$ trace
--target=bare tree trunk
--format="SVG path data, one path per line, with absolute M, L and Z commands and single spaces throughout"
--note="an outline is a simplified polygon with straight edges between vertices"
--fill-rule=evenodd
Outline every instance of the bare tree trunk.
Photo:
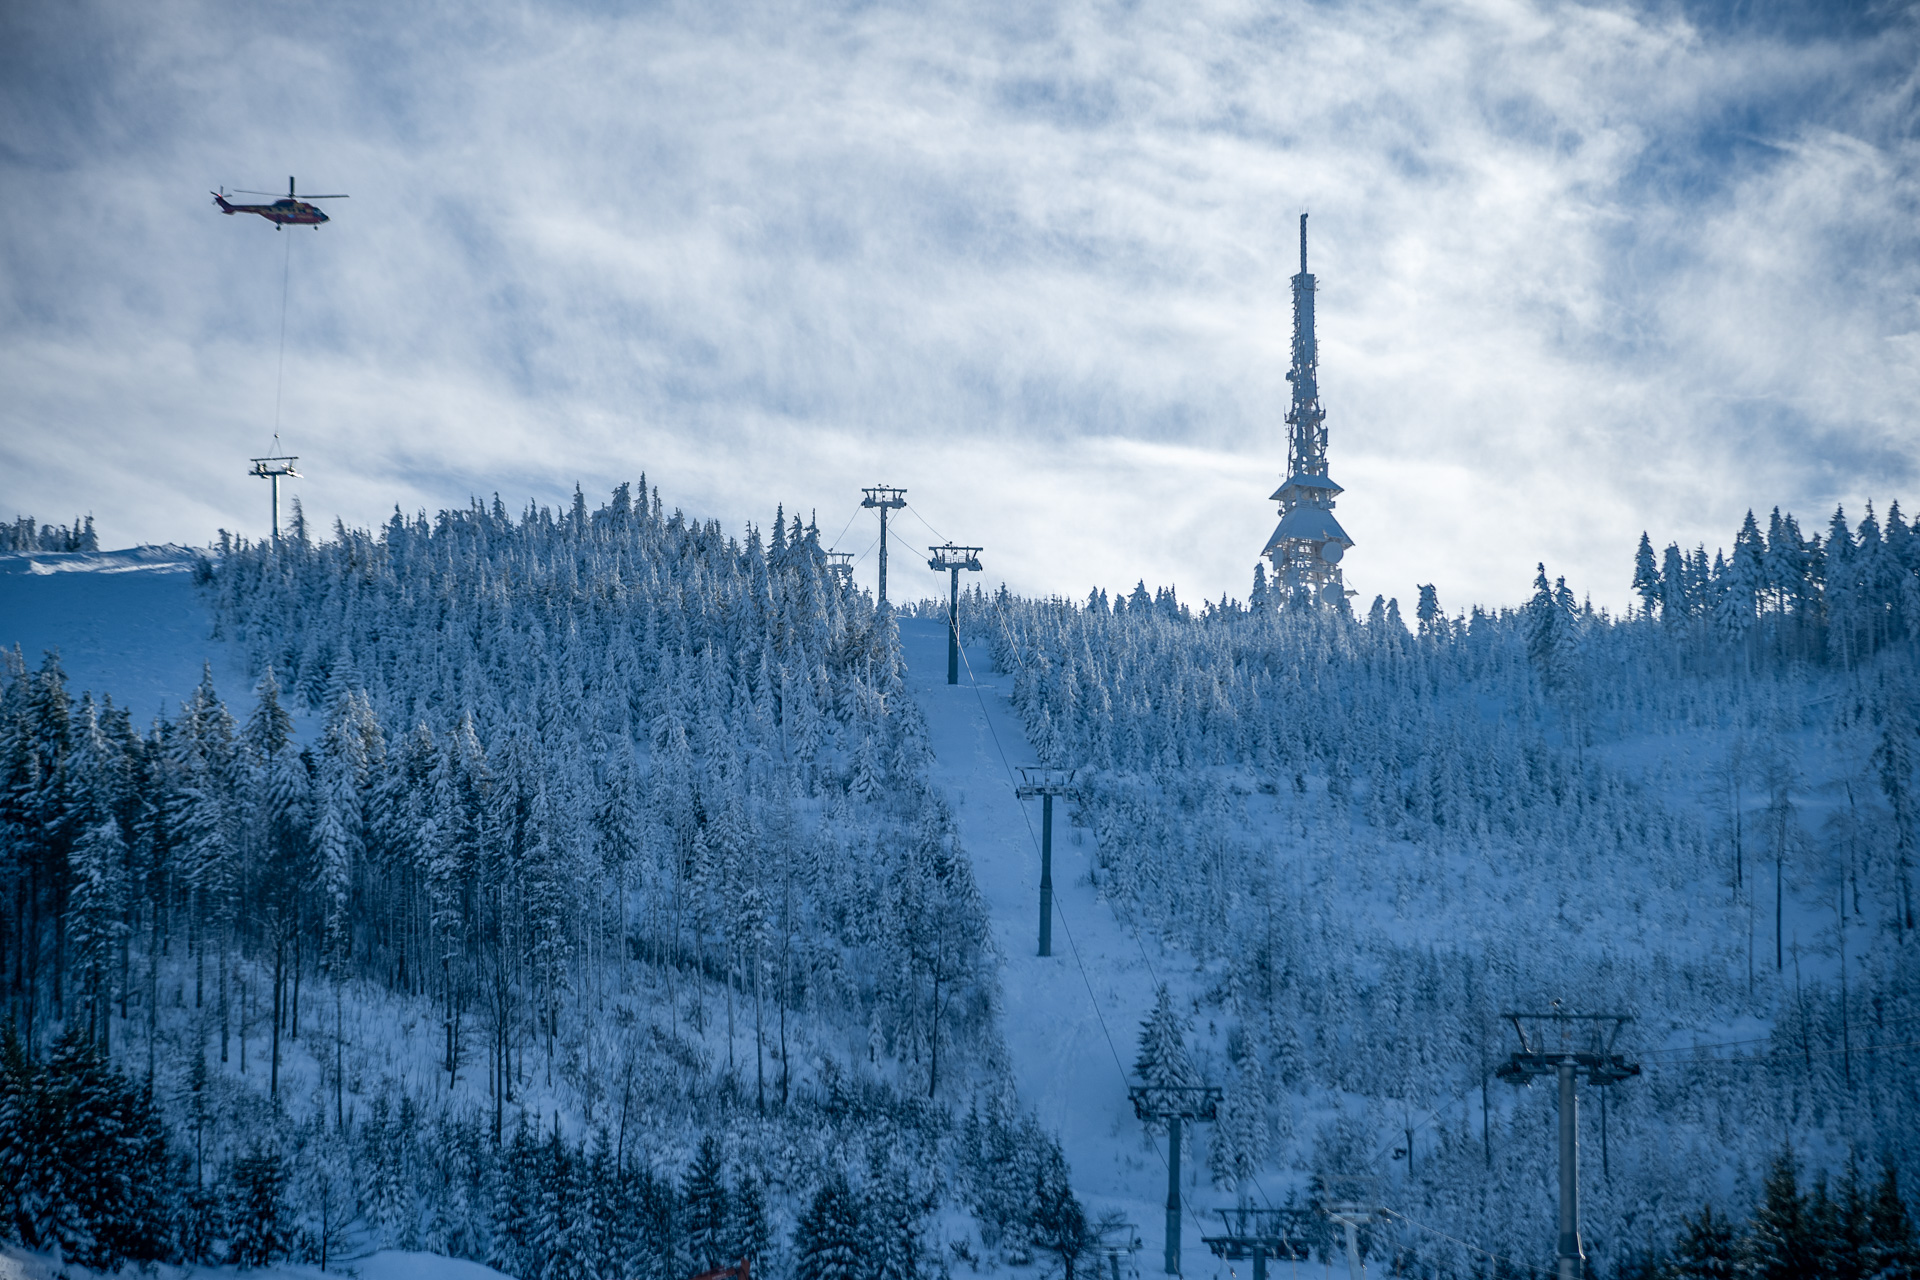
M 227 956 L 223 955 L 219 967 L 219 987 L 218 994 L 221 1046 L 220 1060 L 224 1064 L 229 1061 L 229 1040 L 230 1034 L 229 1005 L 229 961 Z
M 753 989 L 756 1054 L 757 1106 L 759 1114 L 765 1115 L 765 1083 L 763 1018 L 760 940 L 756 935 L 754 947 Z
M 302 932 L 296 929 L 294 940 L 291 1007 L 289 1019 L 289 1039 L 297 1041 L 299 1037 L 299 1018 L 303 947 L 303 939 Z
M 284 1004 L 284 941 L 276 932 L 272 989 L 272 1003 L 270 1065 L 270 1097 L 277 1099 L 277 1085 L 280 1062 L 280 1045 Z
M 28 879 L 28 926 L 23 939 L 28 985 L 24 1034 L 26 1052 L 32 1056 L 35 1044 L 35 1018 L 38 1008 L 40 941 L 40 924 L 37 862 L 30 860 Z
M 336 1131 L 344 1133 L 344 1046 L 341 984 L 336 973 L 334 986 L 336 1011 L 335 1062 Z
M 160 954 L 161 922 L 157 907 L 152 916 L 150 936 L 148 997 L 149 1008 L 148 1029 L 147 1082 L 154 1082 L 156 1071 L 157 1021 L 158 997 L 158 962 Z

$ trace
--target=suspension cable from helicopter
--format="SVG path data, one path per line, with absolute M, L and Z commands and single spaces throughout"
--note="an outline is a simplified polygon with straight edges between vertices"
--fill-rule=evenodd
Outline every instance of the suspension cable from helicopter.
M 286 328 L 290 275 L 290 251 L 294 236 L 287 234 L 283 264 L 283 291 L 279 338 L 279 350 L 277 366 L 274 428 L 275 439 L 278 440 L 284 382 L 284 363 Z

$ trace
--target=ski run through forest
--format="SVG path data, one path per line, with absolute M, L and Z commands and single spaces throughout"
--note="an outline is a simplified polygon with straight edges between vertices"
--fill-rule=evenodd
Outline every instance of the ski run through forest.
M 756 1275 L 815 1280 L 1160 1273 L 1166 1131 L 1135 1119 L 1126 1087 L 1218 1086 L 1217 1117 L 1187 1126 L 1183 1270 L 1251 1275 L 1206 1253 L 1221 1207 L 1320 1209 L 1344 1197 L 1383 1207 L 1360 1241 L 1375 1275 L 1517 1278 L 1553 1265 L 1555 1094 L 1494 1077 L 1519 1044 L 1503 1013 L 1554 1007 L 1629 1015 L 1616 1048 L 1641 1074 L 1581 1095 L 1583 1233 L 1592 1276 L 1920 1275 L 1909 1198 L 1920 1174 L 1920 777 L 1920 539 L 1895 506 L 1804 532 L 1788 514 L 1745 522 L 1728 552 L 1621 546 L 1638 602 L 1623 618 L 1593 608 L 1543 566 L 1523 607 L 1447 611 L 1431 590 L 1343 613 L 1283 609 L 1257 574 L 1248 601 L 1182 603 L 1171 588 L 1041 600 L 970 588 L 959 599 L 960 684 L 946 685 L 947 601 L 884 608 L 831 570 L 816 527 L 782 514 L 739 537 L 666 507 L 644 481 L 562 511 L 487 503 L 317 537 L 299 516 L 279 545 L 222 536 L 202 553 L 100 553 L 93 526 L 4 525 L 5 624 L 25 631 L 48 583 L 81 584 L 109 620 L 142 581 L 193 595 L 208 666 L 158 717 L 141 695 L 70 680 L 59 653 L 8 650 L 0 691 L 0 1231 L 17 1247 L 80 1265 L 342 1263 L 384 1249 L 466 1258 L 522 1280 L 675 1280 L 747 1256 Z M 1018 765 L 1075 771 L 1053 814 L 1054 956 L 1034 955 L 1039 803 L 1015 798 Z M 1346 1269 L 1339 1227 L 1306 1212 L 1314 1268 Z

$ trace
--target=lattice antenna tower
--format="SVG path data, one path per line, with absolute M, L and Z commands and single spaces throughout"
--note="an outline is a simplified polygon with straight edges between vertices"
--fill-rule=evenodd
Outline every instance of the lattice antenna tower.
M 1314 315 L 1316 280 L 1307 270 L 1306 213 L 1300 217 L 1300 271 L 1292 279 L 1294 323 L 1292 362 L 1287 377 L 1293 388 L 1286 421 L 1290 428 L 1287 478 L 1269 499 L 1279 503 L 1280 521 L 1262 554 L 1272 561 L 1274 591 L 1284 605 L 1346 610 L 1348 595 L 1339 563 L 1353 543 L 1332 514 L 1336 496 L 1344 490 L 1329 478 L 1326 451 L 1328 436 L 1317 386 L 1317 341 Z
M 273 545 L 277 548 L 280 541 L 280 483 L 282 478 L 299 478 L 300 474 L 295 468 L 297 456 L 278 455 L 279 437 L 276 431 L 274 438 L 275 455 L 252 458 L 249 474 L 256 477 L 269 479 L 271 487 L 271 524 Z

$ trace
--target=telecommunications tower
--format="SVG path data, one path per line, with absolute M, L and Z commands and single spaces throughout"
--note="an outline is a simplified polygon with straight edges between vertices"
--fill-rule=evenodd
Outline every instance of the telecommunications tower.
M 1273 591 L 1281 605 L 1346 610 L 1348 594 L 1339 565 L 1347 548 L 1355 545 L 1332 515 L 1335 497 L 1344 490 L 1329 478 L 1326 456 L 1327 432 L 1317 386 L 1317 342 L 1314 326 L 1315 277 L 1307 272 L 1306 213 L 1300 217 L 1300 272 L 1292 278 L 1294 329 L 1291 367 L 1286 377 L 1292 384 L 1291 404 L 1285 420 L 1290 427 L 1288 477 L 1269 499 L 1279 502 L 1281 519 L 1262 554 L 1271 560 Z

